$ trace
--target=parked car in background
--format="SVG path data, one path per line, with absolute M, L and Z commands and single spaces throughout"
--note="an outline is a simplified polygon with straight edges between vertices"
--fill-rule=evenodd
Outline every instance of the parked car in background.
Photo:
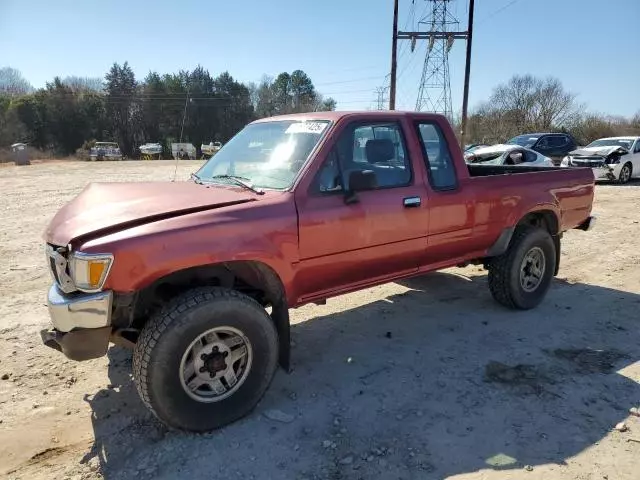
M 577 148 L 577 144 L 575 140 L 571 135 L 563 133 L 533 133 L 515 136 L 506 142 L 508 144 L 517 145 L 531 149 L 551 159 L 555 166 L 559 164 L 564 156 Z
M 582 148 L 570 152 L 561 162 L 561 167 L 591 167 L 596 180 L 605 180 L 616 181 L 622 184 L 626 183 L 632 178 L 640 178 L 640 137 L 629 136 L 627 137 L 612 137 L 599 139 Z
M 499 144 L 486 147 L 479 147 L 471 152 L 466 151 L 464 155 L 465 161 L 468 163 L 490 165 L 512 165 L 535 166 L 543 166 L 552 167 L 554 165 L 551 159 L 537 152 L 527 148 L 516 145 Z
M 209 144 L 201 144 L 201 148 L 202 158 L 205 159 L 211 158 L 214 155 L 222 148 L 222 143 L 218 141 L 214 142 L 210 142 Z
M 444 115 L 405 112 L 332 112 L 287 115 L 255 121 L 240 131 L 193 175 L 193 182 L 92 183 L 57 213 L 46 230 L 47 263 L 54 280 L 47 298 L 53 329 L 40 332 L 44 343 L 77 361 L 105 356 L 110 341 L 133 349 L 133 377 L 142 400 L 160 420 L 175 428 L 202 432 L 240 419 L 255 407 L 271 382 L 278 363 L 289 369 L 290 341 L 289 309 L 395 280 L 467 263 L 483 265 L 488 269 L 488 287 L 495 300 L 510 309 L 532 309 L 543 300 L 559 267 L 563 231 L 592 228 L 593 175 L 586 169 L 575 169 L 465 164 L 454 132 Z
M 197 151 L 195 146 L 191 143 L 171 143 L 171 147 L 172 155 L 173 159 L 180 160 L 195 160 Z
M 119 147 L 118 143 L 114 142 L 96 142 L 94 146 L 90 150 L 90 158 L 92 161 L 101 160 L 123 160 L 123 156 Z
M 146 160 L 156 159 L 160 159 L 162 155 L 163 149 L 162 144 L 158 143 L 146 143 L 139 147 L 141 159 Z

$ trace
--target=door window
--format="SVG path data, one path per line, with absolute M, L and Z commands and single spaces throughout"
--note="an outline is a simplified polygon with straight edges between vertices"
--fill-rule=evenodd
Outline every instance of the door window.
M 640 153 L 640 140 L 639 138 L 636 142 L 634 149 L 634 153 Z
M 546 149 L 550 148 L 549 139 L 549 137 L 542 137 L 537 143 L 535 146 L 538 149 Z
M 425 161 L 428 173 L 429 182 L 434 190 L 448 190 L 457 188 L 457 177 L 447 141 L 438 125 L 432 122 L 422 122 L 417 124 L 418 133 L 420 137 Z
M 550 148 L 552 148 L 556 149 L 565 147 L 569 142 L 567 137 L 563 135 L 555 135 L 548 137 L 548 143 Z
M 348 126 L 338 139 L 336 145 L 327 158 L 317 176 L 315 184 L 317 191 L 324 192 L 342 191 L 349 188 L 342 183 L 348 183 L 349 174 L 353 171 L 360 170 L 367 170 L 375 172 L 378 188 L 391 188 L 410 185 L 412 177 L 412 171 L 400 125 L 393 123 L 359 123 Z

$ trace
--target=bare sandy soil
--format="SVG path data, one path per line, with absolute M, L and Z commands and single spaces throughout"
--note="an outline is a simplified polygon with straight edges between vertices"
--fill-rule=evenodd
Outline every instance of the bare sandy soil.
M 400 283 L 388 284 L 293 311 L 294 370 L 290 375 L 279 371 L 265 398 L 251 416 L 213 434 L 195 435 L 167 431 L 141 406 L 130 376 L 131 357 L 127 351 L 112 347 L 107 358 L 81 363 L 72 362 L 40 343 L 38 331 L 49 324 L 45 295 L 50 281 L 43 257 L 42 232 L 55 211 L 91 181 L 170 180 L 174 167 L 172 162 L 52 163 L 0 169 L 1 213 L 0 256 L 0 477 L 20 479 L 70 478 L 317 479 L 639 479 L 640 419 L 629 415 L 629 407 L 640 406 L 640 186 L 598 185 L 595 212 L 600 217 L 595 232 L 569 232 L 564 239 L 561 271 L 543 305 L 531 312 L 509 312 L 493 302 L 487 289 L 485 272 L 477 267 L 451 270 Z M 177 178 L 185 179 L 198 163 L 180 162 Z M 628 424 L 625 433 L 613 429 L 621 420 Z M 272 409 L 279 411 L 280 421 L 268 418 Z

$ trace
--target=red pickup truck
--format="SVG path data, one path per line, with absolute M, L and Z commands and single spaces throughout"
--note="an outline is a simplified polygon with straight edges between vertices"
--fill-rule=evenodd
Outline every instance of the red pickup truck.
M 109 342 L 133 348 L 133 373 L 140 397 L 159 419 L 172 427 L 201 432 L 225 425 L 249 413 L 268 388 L 278 363 L 289 369 L 289 308 L 426 272 L 471 263 L 485 265 L 492 297 L 508 308 L 531 309 L 543 299 L 559 266 L 561 234 L 568 229 L 590 229 L 595 180 L 590 169 L 563 169 L 550 167 L 467 165 L 447 119 L 433 114 L 394 112 L 320 112 L 261 119 L 245 127 L 185 183 L 93 183 L 57 213 L 45 232 L 50 270 L 55 280 L 47 296 L 53 328 L 41 331 L 43 343 L 78 361 L 105 355 Z

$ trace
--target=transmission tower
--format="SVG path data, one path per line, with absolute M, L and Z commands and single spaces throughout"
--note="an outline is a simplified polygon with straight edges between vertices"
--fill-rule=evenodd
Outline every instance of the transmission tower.
M 376 109 L 379 110 L 383 110 L 385 109 L 386 97 L 386 93 L 389 87 L 385 87 L 383 86 L 381 87 L 376 88 L 376 93 L 377 97 L 376 102 Z
M 440 113 L 452 118 L 452 106 L 449 67 L 449 53 L 455 39 L 468 39 L 468 32 L 459 30 L 459 22 L 450 11 L 450 6 L 453 0 L 424 0 L 429 2 L 429 7 L 426 15 L 418 21 L 418 31 L 404 32 L 398 32 L 397 39 L 411 40 L 411 52 L 415 50 L 417 40 L 424 40 L 428 42 L 416 104 L 416 110 Z
M 458 30 L 459 23 L 448 10 L 451 0 L 428 0 L 431 4 L 431 12 L 418 22 L 418 26 L 427 26 L 429 35 L 428 46 L 423 68 L 416 104 L 416 111 L 429 111 L 443 114 L 452 119 L 452 105 L 448 58 L 449 52 L 453 44 L 454 37 L 446 34 Z

